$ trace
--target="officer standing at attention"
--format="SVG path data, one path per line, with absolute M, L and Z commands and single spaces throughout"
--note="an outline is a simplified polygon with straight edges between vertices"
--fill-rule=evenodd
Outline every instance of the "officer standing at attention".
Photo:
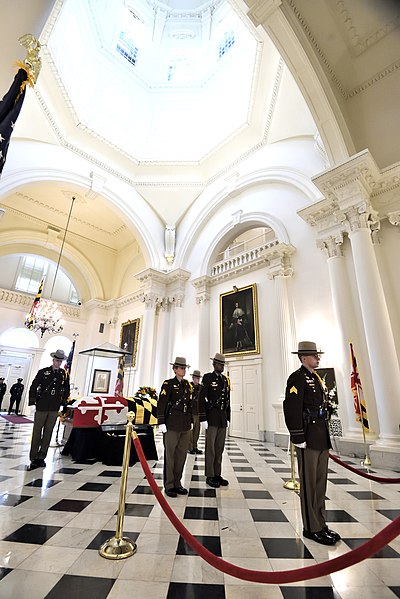
M 18 416 L 20 403 L 22 395 L 24 389 L 24 385 L 22 383 L 23 378 L 18 378 L 16 383 L 13 384 L 10 389 L 10 401 L 8 413 L 9 415 L 13 411 L 14 401 L 16 405 L 15 410 L 15 414 Z
M 157 407 L 157 413 L 159 429 L 163 434 L 164 452 L 164 484 L 165 494 L 169 497 L 177 497 L 177 495 L 185 495 L 189 492 L 180 484 L 189 446 L 192 421 L 192 384 L 183 378 L 189 365 L 186 364 L 186 357 L 176 357 L 175 362 L 171 363 L 175 376 L 163 382 Z
M 301 367 L 289 376 L 283 406 L 286 425 L 290 434 L 290 439 L 296 448 L 300 482 L 300 497 L 303 526 L 303 536 L 324 545 L 333 545 L 340 540 L 340 535 L 328 528 L 325 519 L 325 500 L 327 481 L 329 453 L 331 446 L 328 423 L 330 416 L 325 385 L 314 369 L 318 367 L 322 352 L 318 351 L 315 342 L 303 341 L 298 344 L 297 354 L 301 363 Z
M 206 431 L 205 454 L 205 468 L 206 482 L 210 487 L 218 488 L 221 486 L 226 486 L 230 483 L 221 477 L 222 463 L 222 456 L 224 449 L 227 429 L 230 419 L 230 381 L 223 373 L 225 362 L 225 356 L 217 352 L 213 359 L 214 372 L 204 374 L 202 381 L 202 386 L 199 397 L 199 412 L 201 427 Z
M 0 412 L 2 408 L 2 402 L 4 398 L 5 392 L 6 394 L 7 387 L 6 383 L 4 381 L 4 377 L 0 377 Z
M 68 373 L 61 366 L 62 362 L 68 358 L 62 349 L 57 349 L 57 351 L 50 354 L 53 359 L 52 366 L 45 368 L 39 370 L 36 375 L 30 387 L 29 394 L 29 405 L 36 405 L 36 410 L 34 418 L 34 423 L 30 454 L 30 462 L 29 470 L 46 466 L 45 460 L 50 442 L 52 433 L 58 414 L 60 406 L 65 404 L 70 394 L 70 382 Z
M 202 454 L 202 450 L 198 449 L 197 444 L 200 432 L 200 426 L 199 411 L 198 400 L 199 394 L 201 387 L 200 378 L 201 380 L 201 372 L 198 370 L 193 370 L 193 373 L 191 374 L 193 383 L 192 405 L 193 419 L 193 426 L 191 431 L 189 449 L 189 453 L 198 455 Z

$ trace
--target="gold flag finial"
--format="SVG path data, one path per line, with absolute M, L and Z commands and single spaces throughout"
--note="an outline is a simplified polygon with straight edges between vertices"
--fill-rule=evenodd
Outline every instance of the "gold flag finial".
M 38 39 L 31 34 L 25 34 L 18 39 L 18 40 L 21 45 L 27 49 L 27 54 L 23 63 L 25 65 L 26 69 L 31 77 L 33 84 L 36 83 L 39 74 L 41 69 L 42 63 L 39 53 L 41 48 L 41 45 Z

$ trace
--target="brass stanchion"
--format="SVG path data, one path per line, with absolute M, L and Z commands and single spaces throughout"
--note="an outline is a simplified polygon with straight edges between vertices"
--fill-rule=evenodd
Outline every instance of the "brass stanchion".
M 128 422 L 126 426 L 126 435 L 125 439 L 121 480 L 119 502 L 116 531 L 116 535 L 112 537 L 102 544 L 99 550 L 100 555 L 105 558 L 117 560 L 124 559 L 133 555 L 138 550 L 136 545 L 131 539 L 122 536 L 124 515 L 125 511 L 125 503 L 128 471 L 132 436 L 136 434 L 133 430 L 133 421 L 135 417 L 134 412 L 128 412 L 127 417 Z
M 290 442 L 290 446 L 291 466 L 291 480 L 285 482 L 283 486 L 285 489 L 294 490 L 299 490 L 300 488 L 300 484 L 299 482 L 295 480 L 295 473 L 294 452 L 294 446 L 292 442 Z

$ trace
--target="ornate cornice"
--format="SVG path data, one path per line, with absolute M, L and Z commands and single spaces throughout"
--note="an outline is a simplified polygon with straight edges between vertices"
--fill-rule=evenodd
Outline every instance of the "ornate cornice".
M 212 281 L 211 277 L 206 275 L 192 280 L 191 282 L 195 289 L 196 295 L 196 304 L 201 304 L 209 301 L 211 296 L 211 289 Z
M 268 262 L 268 279 L 274 279 L 280 277 L 291 277 L 293 274 L 293 269 L 291 263 L 291 256 L 295 253 L 296 249 L 295 247 L 288 244 L 278 244 L 280 245 L 263 252 Z

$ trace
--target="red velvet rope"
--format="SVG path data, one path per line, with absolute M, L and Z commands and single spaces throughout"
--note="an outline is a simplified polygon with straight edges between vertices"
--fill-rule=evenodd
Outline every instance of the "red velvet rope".
M 329 454 L 329 457 L 335 462 L 339 464 L 349 470 L 367 479 L 382 483 L 391 484 L 400 484 L 400 478 L 388 478 L 376 476 L 362 471 L 344 462 L 337 457 L 332 454 Z
M 226 561 L 207 550 L 186 528 L 177 517 L 166 500 L 153 477 L 145 457 L 138 437 L 135 437 L 134 443 L 141 465 L 151 488 L 165 514 L 179 533 L 193 550 L 203 559 L 218 570 L 237 578 L 253 582 L 276 584 L 282 584 L 301 581 L 324 576 L 353 565 L 373 555 L 398 536 L 400 532 L 400 517 L 397 518 L 371 539 L 355 549 L 334 559 L 314 565 L 293 570 L 270 572 L 257 571 L 239 567 Z

